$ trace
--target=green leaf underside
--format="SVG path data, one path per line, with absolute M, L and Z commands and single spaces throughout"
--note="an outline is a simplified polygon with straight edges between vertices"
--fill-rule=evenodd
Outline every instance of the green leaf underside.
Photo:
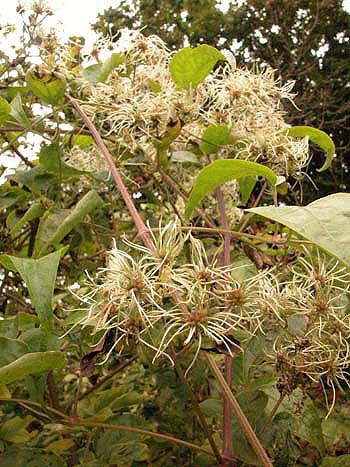
M 205 45 L 201 45 L 195 48 L 187 47 L 177 52 L 170 61 L 169 67 L 172 78 L 178 89 L 195 89 L 206 77 L 210 73 L 217 62 L 221 60 L 226 61 L 225 56 L 212 46 Z
M 66 363 L 66 359 L 64 353 L 57 351 L 51 351 L 47 352 L 40 352 L 28 353 L 20 357 L 14 361 L 0 368 L 0 379 L 3 384 L 9 384 L 28 375 L 41 373 L 53 370 L 54 369 L 62 369 Z
M 47 211 L 47 214 L 41 219 L 37 235 L 34 251 L 34 257 L 37 257 L 45 253 L 50 245 L 58 245 L 61 240 L 74 228 L 81 222 L 83 221 L 84 217 L 95 209 L 103 205 L 103 201 L 102 199 L 95 190 L 90 190 L 77 204 L 72 210 L 60 209 L 56 209 L 52 211 Z
M 55 252 L 43 257 L 39 259 L 21 258 L 10 256 L 9 257 L 25 282 L 29 292 L 31 302 L 37 313 L 40 321 L 45 328 L 52 329 L 54 318 L 52 308 L 52 300 L 60 256 L 60 250 Z
M 263 207 L 248 209 L 249 211 L 284 225 L 291 229 L 303 238 L 310 241 L 341 262 L 350 268 L 350 194 L 346 193 L 337 193 L 319 199 L 304 207 L 295 206 L 273 207 Z
M 199 173 L 194 183 L 194 186 L 187 203 L 185 214 L 187 219 L 191 218 L 193 211 L 204 197 L 212 192 L 217 188 L 227 182 L 234 179 L 244 179 L 247 177 L 251 177 L 264 176 L 271 184 L 274 188 L 277 180 L 276 174 L 270 169 L 260 164 L 250 161 L 226 159 L 227 160 L 217 160 L 202 169 Z
M 297 137 L 309 137 L 310 141 L 311 141 L 320 147 L 326 154 L 326 160 L 321 168 L 316 170 L 320 172 L 327 170 L 331 166 L 335 152 L 335 146 L 333 141 L 326 133 L 321 130 L 312 127 L 306 126 L 296 126 L 287 130 L 286 133 L 288 136 Z
M 120 65 L 125 61 L 125 56 L 121 53 L 112 53 L 110 57 L 103 63 L 98 77 L 98 81 L 101 82 L 105 82 L 110 74 L 114 69 Z

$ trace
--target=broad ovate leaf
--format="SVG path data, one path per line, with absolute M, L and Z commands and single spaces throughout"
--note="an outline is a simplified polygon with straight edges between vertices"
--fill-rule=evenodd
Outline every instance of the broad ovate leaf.
M 57 272 L 61 251 L 55 251 L 55 252 L 43 257 L 39 259 L 23 258 L 8 256 L 26 284 L 30 296 L 31 302 L 37 313 L 41 324 L 48 329 L 52 329 L 54 319 L 52 307 L 52 301 Z
M 22 356 L 10 363 L 0 368 L 0 379 L 3 384 L 9 384 L 28 375 L 36 374 L 50 371 L 54 369 L 62 369 L 66 363 L 66 358 L 63 352 L 55 351 L 50 351 L 46 352 L 40 352 L 28 353 Z
M 289 136 L 296 137 L 308 137 L 310 141 L 311 141 L 320 147 L 326 154 L 326 160 L 321 168 L 316 170 L 320 172 L 324 171 L 330 167 L 335 153 L 335 146 L 333 140 L 324 132 L 318 129 L 312 127 L 306 126 L 296 126 L 288 129 L 285 133 Z
M 64 94 L 66 89 L 66 84 L 63 78 L 58 77 L 50 73 L 41 73 L 36 70 L 29 70 L 26 75 L 26 81 L 29 88 L 35 96 L 42 100 L 45 104 L 57 105 L 63 102 L 64 98 Z
M 270 168 L 254 162 L 241 160 L 225 159 L 227 160 L 217 160 L 202 169 L 195 180 L 194 185 L 187 203 L 185 214 L 187 219 L 190 218 L 194 210 L 205 196 L 211 193 L 217 188 L 227 182 L 234 179 L 240 180 L 249 177 L 253 177 L 262 176 L 266 178 L 274 188 L 277 180 L 276 174 Z
M 210 73 L 217 62 L 226 60 L 225 56 L 212 46 L 206 45 L 201 45 L 195 48 L 187 47 L 177 52 L 170 61 L 169 66 L 171 76 L 178 89 L 195 89 L 206 77 Z
M 295 232 L 303 238 L 312 242 L 330 255 L 335 257 L 346 266 L 350 267 L 350 193 L 337 193 L 317 200 L 304 207 L 297 206 L 265 207 L 252 208 L 247 211 L 249 211 L 284 225 Z

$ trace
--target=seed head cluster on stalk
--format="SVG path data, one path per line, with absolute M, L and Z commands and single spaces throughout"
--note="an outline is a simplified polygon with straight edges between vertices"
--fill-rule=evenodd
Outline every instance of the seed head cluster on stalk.
M 288 375 L 298 379 L 302 374 L 314 382 L 332 387 L 333 397 L 330 412 L 335 402 L 335 389 L 345 385 L 349 386 L 350 344 L 350 321 L 349 298 L 350 276 L 348 271 L 333 260 L 328 260 L 318 252 L 317 255 L 308 259 L 300 257 L 297 263 L 290 273 L 290 280 L 279 283 L 279 291 L 275 292 L 275 300 L 281 304 L 278 316 L 283 324 L 283 330 L 275 340 L 274 349 L 278 362 L 283 361 L 283 377 L 287 377 L 287 384 L 291 385 L 289 389 L 293 390 L 293 381 L 288 381 Z
M 238 69 L 230 60 L 215 70 L 195 89 L 179 90 L 173 81 L 169 69 L 169 63 L 173 55 L 158 36 L 143 37 L 139 32 L 124 53 L 125 61 L 113 70 L 105 83 L 92 83 L 82 78 L 78 79 L 84 109 L 89 115 L 107 135 L 113 135 L 120 149 L 120 157 L 125 153 L 131 154 L 141 150 L 146 161 L 155 161 L 157 152 L 156 146 L 166 132 L 169 124 L 180 123 L 182 128 L 179 134 L 169 147 L 169 157 L 173 151 L 191 150 L 199 145 L 204 131 L 210 124 L 226 124 L 230 132 L 230 142 L 217 152 L 216 158 L 237 158 L 255 161 L 268 166 L 281 175 L 291 175 L 306 166 L 309 159 L 307 138 L 299 139 L 286 136 L 285 131 L 289 128 L 284 119 L 282 100 L 292 101 L 294 95 L 292 91 L 293 81 L 282 85 L 271 69 L 259 70 Z
M 79 323 L 85 326 L 93 326 L 94 333 L 102 332 L 104 336 L 109 330 L 114 329 L 116 333 L 114 345 L 110 351 L 119 350 L 131 339 L 154 350 L 154 359 L 165 356 L 172 360 L 170 346 L 180 350 L 186 347 L 196 347 L 196 356 L 205 337 L 212 341 L 213 345 L 222 344 L 230 355 L 238 347 L 234 338 L 236 331 L 249 337 L 259 329 L 261 316 L 261 296 L 259 284 L 268 273 L 264 272 L 242 282 L 236 280 L 233 273 L 238 268 L 217 266 L 215 262 L 209 260 L 202 242 L 189 234 L 183 235 L 177 222 L 170 222 L 164 227 L 160 228 L 158 235 L 152 234 L 155 247 L 154 252 L 145 247 L 126 241 L 127 246 L 132 249 L 132 256 L 115 247 L 110 251 L 107 267 L 101 270 L 95 279 L 89 278 L 88 283 L 90 292 L 83 297 L 82 301 L 88 309 L 86 317 Z M 185 261 L 185 243 L 190 251 L 190 262 Z

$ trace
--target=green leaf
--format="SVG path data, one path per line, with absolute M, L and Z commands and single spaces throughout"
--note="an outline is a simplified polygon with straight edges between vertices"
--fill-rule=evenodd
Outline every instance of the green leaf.
M 37 446 L 33 449 L 27 449 L 23 446 L 14 448 L 9 446 L 6 449 L 6 453 L 2 454 L 0 458 L 1 466 L 2 467 L 67 467 L 67 465 L 61 456 L 56 456 L 55 454 L 43 453 Z
M 241 196 L 241 202 L 244 206 L 248 201 L 250 196 L 256 184 L 256 178 L 254 177 L 248 177 L 240 179 L 239 184 Z
M 44 102 L 48 104 L 55 105 L 62 103 L 64 99 L 64 95 L 66 88 L 66 84 L 64 80 L 53 75 L 47 74 L 39 78 L 34 71 L 29 70 L 26 75 L 26 81 L 29 88 L 33 93 L 36 96 Z
M 119 467 L 128 467 L 136 461 L 146 461 L 149 456 L 149 451 L 147 445 L 142 442 L 145 436 L 140 434 L 106 429 L 101 432 L 97 438 L 95 451 L 100 461 L 101 465 L 115 464 Z M 109 419 L 108 423 L 113 423 L 122 425 L 150 429 L 143 418 L 132 414 L 124 414 L 120 416 L 115 416 Z M 106 446 L 110 446 L 110 449 L 106 449 Z
M 212 124 L 205 130 L 202 136 L 202 142 L 199 148 L 202 152 L 207 154 L 216 153 L 223 146 L 227 144 L 229 139 L 230 134 L 228 126 L 225 124 L 217 124 L 219 125 Z
M 28 187 L 32 192 L 40 194 L 41 191 L 46 191 L 52 184 L 56 179 L 52 174 L 46 173 L 42 167 L 38 166 L 28 170 L 18 171 L 14 174 L 7 177 L 10 180 L 14 181 L 19 184 L 22 184 Z
M 125 57 L 123 53 L 112 53 L 110 57 L 102 64 L 98 78 L 98 82 L 106 82 L 107 79 L 111 72 L 125 61 Z
M 28 199 L 30 197 L 29 193 L 21 189 L 21 188 L 12 187 L 4 191 L 0 192 L 0 210 L 5 209 L 6 209 Z
M 264 176 L 271 184 L 274 187 L 278 176 L 270 169 L 260 164 L 253 162 L 241 160 L 225 159 L 227 160 L 217 160 L 202 169 L 199 173 L 194 183 L 194 186 L 187 203 L 185 214 L 187 219 L 189 219 L 193 211 L 199 204 L 203 197 L 210 193 L 223 184 L 231 180 L 236 179 L 240 180 L 249 177 Z
M 23 342 L 19 340 L 1 336 L 0 339 L 0 367 L 8 364 L 25 354 L 29 352 L 29 347 Z
M 0 263 L 3 267 L 7 269 L 15 272 L 17 271 L 15 265 L 14 265 L 10 256 L 6 254 L 2 254 L 1 256 L 0 254 Z
M 21 98 L 20 94 L 17 94 L 11 102 L 11 115 L 15 120 L 17 122 L 22 126 L 25 128 L 29 128 L 31 127 L 31 123 L 25 112 Z
M 149 457 L 149 449 L 147 445 L 143 443 L 137 442 L 128 442 L 124 443 L 118 443 L 113 445 L 109 451 L 109 462 L 114 465 L 118 465 L 118 467 L 128 467 L 135 462 L 147 461 Z
M 30 416 L 26 416 L 25 418 L 15 417 L 11 419 L 4 422 L 0 427 L 0 439 L 1 439 L 7 442 L 16 443 L 25 443 L 31 439 L 31 435 L 26 429 L 30 423 L 35 419 Z
M 322 421 L 320 416 L 313 402 L 310 397 L 306 397 L 303 403 L 303 407 L 299 417 L 298 418 L 299 425 L 296 432 L 297 436 L 306 441 L 318 449 L 319 452 L 322 458 L 325 452 L 325 445 L 322 430 Z
M 89 66 L 85 68 L 84 69 L 82 73 L 84 78 L 88 81 L 92 83 L 96 83 L 98 81 L 102 66 L 102 63 L 98 63 Z
M 158 94 L 162 89 L 162 88 L 161 84 L 157 81 L 151 80 L 153 79 L 148 79 L 148 84 L 151 90 L 156 94 Z
M 62 159 L 62 151 L 59 145 L 55 144 L 51 144 L 43 147 L 40 152 L 39 157 L 40 164 L 47 170 L 54 173 L 64 177 L 74 177 L 82 175 L 88 172 L 78 170 L 66 164 Z
M 0 384 L 0 398 L 3 399 L 10 399 L 11 397 L 11 393 L 7 387 L 7 386 Z
M 45 209 L 41 202 L 34 202 L 20 219 L 12 228 L 9 233 L 13 236 L 17 235 L 25 224 L 28 222 L 33 220 L 39 217 L 44 213 Z
M 29 348 L 29 352 L 38 352 L 55 351 L 60 349 L 62 342 L 56 335 L 49 333 L 45 331 L 40 328 L 34 328 L 21 333 L 21 339 Z
M 20 357 L 7 365 L 0 368 L 0 381 L 4 384 L 9 384 L 28 375 L 36 374 L 50 371 L 54 369 L 62 369 L 66 363 L 66 358 L 64 353 L 56 351 L 51 351 L 47 352 L 40 352 L 28 353 Z
M 286 135 L 294 137 L 309 137 L 310 140 L 321 148 L 326 154 L 326 161 L 320 169 L 316 169 L 320 172 L 324 171 L 330 167 L 332 163 L 335 152 L 335 146 L 333 140 L 324 132 L 318 129 L 312 127 L 306 126 L 295 126 L 285 131 Z
M 0 124 L 2 124 L 6 122 L 11 114 L 12 108 L 11 110 L 11 106 L 7 101 L 7 100 L 0 96 Z
M 93 138 L 89 135 L 73 135 L 71 138 L 71 144 L 74 146 L 78 146 L 83 149 L 87 149 L 91 147 L 94 143 L 94 142 Z
M 88 81 L 93 83 L 100 82 L 105 82 L 110 74 L 114 69 L 120 65 L 125 61 L 125 56 L 121 53 L 114 53 L 103 63 L 98 63 L 91 65 L 87 67 L 83 70 L 83 77 Z
M 53 328 L 53 321 L 54 319 L 52 307 L 52 300 L 56 278 L 59 261 L 61 254 L 59 250 L 39 259 L 21 258 L 10 256 L 10 258 L 25 282 L 27 286 L 33 307 L 34 307 L 43 326 L 49 329 Z
M 350 266 L 350 194 L 346 193 L 336 193 L 317 200 L 304 207 L 297 206 L 269 207 L 263 207 L 248 209 L 248 211 L 254 213 L 285 225 L 303 238 L 312 242 L 330 255 L 335 257 L 349 268 Z
M 21 94 L 25 94 L 27 90 L 27 88 L 23 86 L 7 86 L 9 87 L 1 88 L 0 92 L 3 97 L 8 101 L 11 101 L 18 93 Z
M 73 229 L 80 223 L 82 222 L 86 215 L 93 211 L 95 209 L 103 205 L 103 201 L 95 190 L 88 191 L 72 210 L 59 210 L 47 211 L 47 215 L 41 219 L 36 239 L 33 257 L 37 257 L 45 253 L 50 245 L 56 245 Z
M 224 61 L 226 60 L 225 56 L 212 46 L 206 45 L 201 45 L 195 48 L 187 47 L 177 52 L 170 61 L 169 66 L 171 76 L 178 89 L 195 89 L 206 77 L 210 73 L 217 62 L 221 60 Z
M 324 458 L 320 467 L 350 467 L 350 455 L 348 454 L 344 454 L 346 455 L 342 455 L 335 457 L 326 457 Z
M 199 404 L 201 409 L 206 416 L 209 417 L 220 419 L 221 416 L 222 418 L 223 408 L 223 401 L 220 399 L 210 398 L 203 401 Z
M 62 439 L 58 440 L 52 442 L 46 447 L 47 451 L 53 452 L 54 454 L 61 455 L 66 451 L 69 450 L 75 446 L 73 439 L 67 438 L 66 439 Z

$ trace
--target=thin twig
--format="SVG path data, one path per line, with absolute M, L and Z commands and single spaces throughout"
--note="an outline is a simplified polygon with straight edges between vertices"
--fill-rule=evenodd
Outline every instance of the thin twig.
M 0 398 L 0 403 L 15 403 L 20 405 L 23 404 L 31 406 L 40 408 L 41 410 L 45 410 L 54 414 L 60 418 L 66 420 L 70 420 L 70 417 L 64 413 L 51 407 L 35 402 L 35 401 L 16 398 Z
M 175 443 L 197 451 L 203 452 L 211 456 L 214 456 L 211 450 L 187 441 L 182 440 L 173 436 L 150 431 L 128 426 L 124 425 L 118 425 L 96 422 L 92 422 L 79 419 L 70 419 L 69 421 L 65 421 L 61 423 L 77 426 L 77 425 L 82 426 L 96 428 L 102 428 L 111 429 L 119 431 L 124 431 L 141 434 L 166 441 Z
M 35 409 L 24 403 L 18 403 L 19 406 L 29 411 L 33 414 L 37 416 L 39 419 L 43 418 L 43 419 L 48 421 L 51 422 L 52 420 L 49 416 Z
M 307 244 L 311 244 L 313 242 L 305 240 L 293 239 L 270 237 L 264 237 L 252 234 L 236 231 L 228 230 L 216 227 L 217 228 L 198 227 L 186 226 L 182 226 L 181 229 L 186 231 L 201 232 L 206 233 L 204 232 L 215 234 L 228 234 L 233 237 L 239 237 L 246 238 L 259 241 L 266 243 L 277 244 L 285 244 L 288 242 Z M 153 228 L 150 230 L 158 230 Z
M 253 205 L 248 208 L 252 209 L 250 208 L 255 208 L 259 203 L 267 186 L 267 182 L 265 181 L 262 186 L 260 191 L 258 195 L 254 201 Z M 243 231 L 246 227 L 248 224 L 251 217 L 251 214 L 249 214 L 242 224 L 239 229 L 239 232 L 243 232 Z
M 34 167 L 34 164 L 25 157 L 19 150 L 15 145 L 13 142 L 11 142 L 9 138 L 8 139 L 6 135 L 2 138 L 8 143 L 10 149 L 12 149 L 19 158 L 28 166 L 32 168 Z
M 137 355 L 134 355 L 134 356 L 120 363 L 117 367 L 112 370 L 105 376 L 95 383 L 92 387 L 88 389 L 84 392 L 79 395 L 78 399 L 79 401 L 83 399 L 93 392 L 94 391 L 99 388 L 104 384 L 116 374 L 137 359 Z
M 280 397 L 279 398 L 274 406 L 271 411 L 269 415 L 266 419 L 264 423 L 260 429 L 258 434 L 259 434 L 260 437 L 265 431 L 267 427 L 270 423 L 271 422 L 285 397 L 286 393 L 281 393 Z
M 241 425 L 244 430 L 251 445 L 257 455 L 261 460 L 264 466 L 265 467 L 274 467 L 266 452 L 256 435 L 249 422 L 236 399 L 217 365 L 215 360 L 213 356 L 208 353 L 205 353 L 208 363 L 210 367 L 215 378 L 220 385 L 225 396 L 229 401 L 232 410 L 237 417 Z

